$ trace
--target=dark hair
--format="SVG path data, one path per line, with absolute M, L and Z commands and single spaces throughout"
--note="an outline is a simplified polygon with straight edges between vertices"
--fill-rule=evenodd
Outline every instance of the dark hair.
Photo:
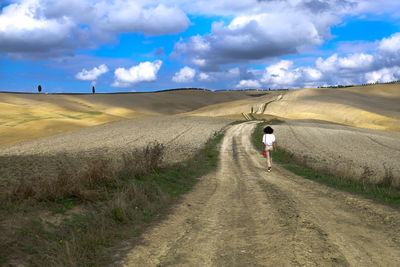
M 272 134 L 274 130 L 269 126 L 268 126 L 264 128 L 264 133 L 267 134 Z

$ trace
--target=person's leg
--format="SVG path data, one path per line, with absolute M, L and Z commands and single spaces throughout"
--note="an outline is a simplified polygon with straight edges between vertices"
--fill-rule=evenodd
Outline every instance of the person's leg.
M 270 170 L 272 166 L 272 150 L 270 150 L 268 151 L 269 165 Z
M 269 145 L 266 150 L 267 154 L 267 165 L 269 171 L 271 168 L 271 151 Z

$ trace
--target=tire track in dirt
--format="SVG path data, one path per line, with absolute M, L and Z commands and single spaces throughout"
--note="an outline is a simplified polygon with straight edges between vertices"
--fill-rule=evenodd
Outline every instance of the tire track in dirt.
M 382 205 L 340 192 L 298 177 L 274 164 L 272 173 L 266 173 L 265 160 L 253 147 L 250 140 L 254 122 L 249 122 L 229 127 L 222 142 L 218 170 L 214 173 L 204 176 L 192 191 L 183 197 L 182 201 L 165 220 L 144 234 L 141 244 L 131 249 L 119 264 L 126 266 L 296 266 L 302 265 L 311 266 L 325 265 L 334 266 L 352 265 L 363 266 L 392 266 L 400 262 L 399 211 Z
M 310 149 L 309 144 L 308 146 L 305 142 L 300 139 L 298 134 L 295 134 L 297 133 L 293 130 L 292 126 L 289 126 L 290 131 L 295 139 L 301 144 L 305 147 L 309 149 Z
M 392 150 L 396 151 L 400 151 L 400 149 L 395 148 L 382 143 L 369 136 L 366 137 L 374 143 L 389 149 Z
M 188 128 L 182 131 L 175 136 L 167 142 L 166 141 L 166 145 L 168 145 L 175 141 L 179 138 L 186 134 L 186 133 L 190 131 L 195 127 L 191 126 L 193 127 L 188 127 Z

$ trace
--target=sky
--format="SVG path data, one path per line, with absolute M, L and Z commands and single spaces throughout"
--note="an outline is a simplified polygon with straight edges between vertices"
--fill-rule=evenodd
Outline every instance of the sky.
M 264 89 L 285 89 L 384 82 L 400 80 L 400 0 L 243 0 L 239 1 L 217 0 L 184 1 L 180 0 L 85 0 L 0 0 L 0 91 L 35 92 L 40 83 L 43 92 L 54 93 L 90 93 L 94 85 L 97 93 L 155 91 L 176 88 L 204 88 L 213 90 Z

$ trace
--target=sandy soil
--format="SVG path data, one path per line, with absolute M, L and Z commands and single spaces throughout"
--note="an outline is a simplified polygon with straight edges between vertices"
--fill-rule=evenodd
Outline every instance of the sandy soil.
M 393 176 L 393 185 L 400 186 L 400 133 L 363 129 L 321 121 L 309 120 L 298 120 L 296 121 L 287 121 L 282 124 L 273 126 L 277 137 L 277 142 L 279 146 L 292 153 L 305 164 L 346 177 L 350 177 L 371 182 L 382 182 L 385 176 Z
M 0 150 L 0 187 L 20 179 L 30 179 L 38 175 L 45 176 L 54 175 L 61 162 L 63 168 L 85 168 L 82 159 L 101 157 L 113 158 L 120 157 L 123 152 L 146 146 L 151 142 L 156 141 L 166 146 L 165 157 L 165 162 L 177 162 L 192 156 L 214 133 L 219 131 L 232 121 L 233 119 L 204 117 L 160 116 L 156 117 L 131 119 L 92 127 L 49 137 L 45 137 L 15 145 L 3 146 Z
M 326 266 L 396 266 L 400 261 L 400 214 L 398 210 L 338 191 L 299 177 L 288 172 L 278 166 L 274 166 L 271 173 L 266 172 L 266 160 L 252 146 L 250 139 L 255 123 L 249 123 L 232 126 L 228 131 L 222 144 L 219 167 L 217 171 L 202 178 L 200 182 L 182 201 L 167 218 L 144 234 L 141 243 L 124 254 L 125 248 L 116 256 L 122 266 Z

